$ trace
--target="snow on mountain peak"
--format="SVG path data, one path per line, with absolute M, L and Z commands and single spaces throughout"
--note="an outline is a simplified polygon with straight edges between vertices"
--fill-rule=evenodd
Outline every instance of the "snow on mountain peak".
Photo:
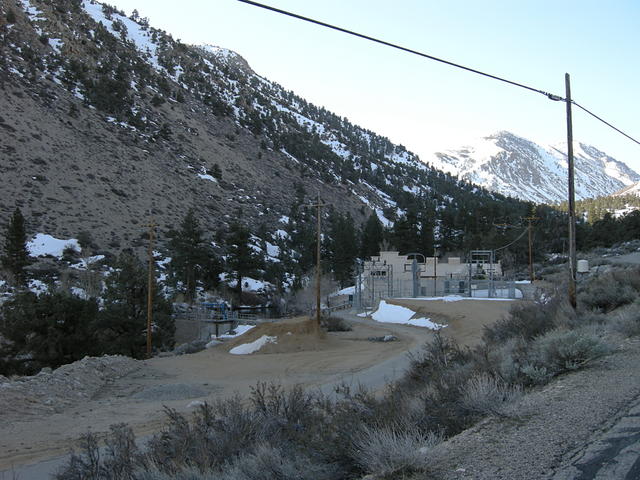
M 563 201 L 567 195 L 566 177 L 567 173 L 566 143 L 546 147 L 507 131 L 500 131 L 466 144 L 460 148 L 435 153 L 432 162 L 435 167 L 502 194 L 536 202 L 551 203 Z M 595 147 L 577 141 L 574 152 L 576 184 L 576 198 L 581 199 L 610 194 L 624 187 L 640 180 L 640 176 L 625 164 L 609 156 Z
M 209 44 L 199 45 L 201 49 L 216 56 L 216 57 L 228 59 L 240 56 L 233 51 L 228 49 L 213 45 Z

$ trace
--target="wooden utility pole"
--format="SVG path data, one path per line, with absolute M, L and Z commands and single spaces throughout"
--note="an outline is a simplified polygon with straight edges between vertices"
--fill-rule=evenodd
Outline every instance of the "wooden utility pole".
M 147 358 L 151 358 L 152 342 L 152 316 L 153 300 L 154 274 L 154 263 L 153 248 L 156 224 L 152 218 L 148 226 L 149 228 L 148 264 L 148 284 L 147 307 L 147 333 L 146 352 Z
M 317 268 L 316 277 L 316 319 L 317 327 L 319 330 L 321 323 L 321 310 L 320 306 L 321 300 L 321 208 L 327 205 L 320 202 L 320 194 L 318 191 L 317 202 L 318 203 L 307 205 L 307 207 L 317 208 L 317 263 L 316 270 Z
M 528 221 L 528 235 L 529 257 L 529 271 L 530 281 L 533 283 L 535 280 L 535 276 L 533 268 L 533 261 L 532 238 L 532 222 L 539 219 L 535 215 L 535 209 L 532 209 L 532 213 L 529 217 L 525 217 L 524 220 Z
M 575 204 L 574 177 L 573 140 L 572 127 L 572 118 L 571 103 L 572 105 L 570 86 L 570 77 L 568 73 L 565 73 L 566 100 L 567 132 L 567 153 L 568 175 L 568 184 L 569 232 L 569 274 L 570 274 L 568 291 L 569 301 L 570 305 L 575 309 L 577 304 L 576 299 L 576 227 Z

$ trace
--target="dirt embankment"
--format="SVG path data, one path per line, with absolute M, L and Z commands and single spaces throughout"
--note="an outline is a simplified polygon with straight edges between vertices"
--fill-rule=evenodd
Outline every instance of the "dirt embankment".
M 412 299 L 398 299 L 388 300 L 389 303 L 408 307 L 416 312 L 415 317 L 429 317 L 432 321 L 448 326 L 441 330 L 442 334 L 456 340 L 461 346 L 471 346 L 476 344 L 481 340 L 484 327 L 507 315 L 509 311 L 516 301 L 508 300 L 466 299 L 455 301 Z
M 240 338 L 191 355 L 154 358 L 146 361 L 127 360 L 122 364 L 98 367 L 105 359 L 88 359 L 57 370 L 52 373 L 3 384 L 8 386 L 0 389 L 0 404 L 12 406 L 0 412 L 0 471 L 65 453 L 86 431 L 106 432 L 112 423 L 128 422 L 139 435 L 159 430 L 164 417 L 163 405 L 186 412 L 193 401 L 209 401 L 238 394 L 246 396 L 258 381 L 282 383 L 285 387 L 297 384 L 309 387 L 316 387 L 336 381 L 344 374 L 360 371 L 394 356 L 401 355 L 416 343 L 417 339 L 405 334 L 398 334 L 384 325 L 375 324 L 367 325 L 355 324 L 352 332 L 320 334 L 307 323 L 294 320 L 257 327 Z M 265 346 L 260 354 L 234 355 L 227 352 L 233 346 L 253 341 L 263 335 L 278 337 L 278 343 Z M 367 341 L 369 337 L 395 334 L 399 341 L 384 343 Z
M 0 411 L 0 471 L 63 454 L 87 431 L 106 432 L 111 424 L 124 422 L 130 424 L 136 433 L 142 435 L 156 431 L 162 426 L 164 406 L 187 412 L 198 401 L 209 401 L 238 394 L 247 396 L 257 381 L 281 383 L 285 387 L 297 384 L 313 388 L 327 388 L 348 378 L 377 387 L 402 374 L 406 364 L 406 352 L 417 348 L 434 334 L 425 328 L 383 323 L 355 317 L 352 332 L 319 333 L 313 321 L 298 319 L 260 325 L 238 338 L 195 354 L 155 358 L 145 361 L 125 360 L 99 367 L 100 359 L 86 359 L 80 367 L 74 364 L 43 375 L 41 379 L 62 377 L 66 380 L 53 390 L 46 388 L 29 390 L 28 385 L 48 385 L 37 377 L 22 381 L 22 398 L 6 396 L 4 402 L 20 402 L 23 407 Z M 493 322 L 508 311 L 513 302 L 461 301 L 455 302 L 402 300 L 403 304 L 436 321 L 449 326 L 443 330 L 464 345 L 471 345 L 480 339 L 483 325 Z M 231 348 L 253 342 L 266 335 L 278 340 L 266 344 L 256 353 L 248 355 L 229 354 Z M 371 342 L 370 338 L 394 334 L 398 341 L 388 342 Z M 12 395 L 21 390 L 11 387 Z

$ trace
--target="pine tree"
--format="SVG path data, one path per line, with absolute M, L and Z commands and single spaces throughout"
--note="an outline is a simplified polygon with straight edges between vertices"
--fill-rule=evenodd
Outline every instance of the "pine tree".
M 188 302 L 192 302 L 195 297 L 196 288 L 199 281 L 208 280 L 206 285 L 213 286 L 217 285 L 217 275 L 220 269 L 220 265 L 215 256 L 203 238 L 203 232 L 193 210 L 191 208 L 183 219 L 179 230 L 170 232 L 169 253 L 171 257 L 170 267 L 172 279 L 175 283 L 180 282 Z
M 115 266 L 115 271 L 106 280 L 106 287 L 104 309 L 100 314 L 96 323 L 96 335 L 104 353 L 115 354 L 122 354 L 137 358 L 144 356 L 146 343 L 147 301 L 148 284 L 147 271 L 144 265 L 130 252 L 123 252 L 119 256 Z M 173 346 L 175 327 L 171 314 L 171 304 L 154 288 L 152 316 L 153 320 L 153 346 L 157 348 L 168 348 Z
M 239 297 L 242 293 L 242 282 L 244 278 L 255 275 L 262 265 L 262 260 L 250 245 L 251 235 L 247 228 L 235 221 L 230 227 L 230 230 L 226 240 L 227 248 L 227 267 L 234 272 L 235 278 L 237 282 L 236 290 Z
M 376 213 L 372 213 L 365 224 L 362 234 L 360 249 L 360 258 L 367 259 L 380 253 L 380 247 L 384 239 L 384 228 Z
M 418 247 L 417 252 L 423 253 L 426 256 L 430 256 L 434 248 L 434 228 L 435 220 L 432 214 L 428 211 L 422 211 L 419 216 L 419 233 L 417 241 L 417 245 Z
M 411 209 L 406 214 L 397 219 L 392 230 L 392 242 L 395 247 L 402 254 L 414 253 L 415 252 L 424 253 L 419 251 L 420 246 L 418 242 L 419 234 L 418 217 Z
M 93 322 L 98 312 L 98 303 L 94 300 L 85 300 L 75 296 L 61 293 L 46 293 L 38 296 L 28 290 L 16 295 L 1 306 L 0 311 L 4 321 L 0 323 L 0 335 L 7 341 L 0 343 L 0 358 L 4 358 L 6 362 L 0 361 L 0 374 L 18 373 L 23 374 L 33 374 L 43 367 L 55 367 L 81 359 L 87 355 L 101 355 L 100 345 L 95 341 Z
M 354 275 L 353 268 L 358 252 L 358 245 L 356 232 L 353 219 L 349 213 L 344 216 L 333 211 L 330 217 L 328 249 L 328 261 L 335 278 L 340 284 L 341 288 L 351 284 Z
M 30 263 L 29 256 L 26 245 L 26 239 L 25 220 L 19 208 L 16 208 L 10 219 L 6 232 L 3 254 L 0 260 L 3 268 L 9 273 L 12 283 L 17 287 L 25 287 L 27 278 L 25 269 Z

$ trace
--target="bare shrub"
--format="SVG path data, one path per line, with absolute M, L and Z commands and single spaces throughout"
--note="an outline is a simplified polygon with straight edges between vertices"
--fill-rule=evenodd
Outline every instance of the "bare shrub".
M 219 473 L 206 472 L 202 472 L 195 468 L 191 467 L 188 467 L 183 470 L 170 474 L 164 472 L 157 468 L 152 468 L 148 470 L 136 472 L 135 480 L 219 480 L 220 478 Z
M 603 356 L 611 351 L 611 347 L 607 344 L 597 335 L 587 329 L 565 331 L 557 330 L 549 332 L 535 340 L 532 345 L 532 352 L 538 368 L 545 368 L 550 372 L 556 374 L 571 370 L 577 370 L 593 359 Z
M 256 413 L 245 406 L 239 397 L 235 397 L 200 406 L 194 414 L 190 422 L 187 418 L 171 409 L 166 409 L 167 422 L 162 432 L 149 441 L 146 454 L 150 461 L 165 473 L 173 474 L 182 471 L 187 466 L 192 466 L 201 471 L 208 471 L 226 463 L 228 459 L 244 451 L 252 445 L 261 442 L 266 436 L 265 427 Z
M 516 337 L 507 340 L 495 348 L 490 348 L 488 355 L 489 359 L 492 364 L 486 370 L 489 372 L 493 372 L 507 384 L 523 384 L 522 374 L 521 367 L 527 356 L 527 342 L 521 337 Z
M 119 424 L 110 426 L 110 432 L 105 441 L 105 454 L 101 456 L 101 451 L 98 445 L 98 440 L 95 434 L 89 432 L 81 438 L 81 454 L 72 453 L 68 464 L 61 468 L 53 477 L 57 480 L 75 480 L 92 479 L 117 480 L 134 480 L 136 470 L 146 465 L 146 461 L 136 445 L 134 434 L 130 427 L 125 424 Z
M 440 332 L 436 332 L 432 341 L 425 344 L 421 352 L 411 357 L 411 365 L 409 375 L 415 379 L 431 378 L 444 372 L 448 366 L 467 361 L 469 357 L 468 353 L 464 352 L 454 340 L 442 336 Z
M 543 385 L 549 382 L 552 377 L 553 377 L 553 373 L 551 372 L 544 366 L 540 367 L 534 365 L 528 364 L 522 367 L 521 370 L 522 373 L 526 378 L 530 384 L 535 385 Z
M 282 431 L 288 435 L 295 435 L 302 430 L 310 431 L 314 429 L 317 423 L 321 423 L 323 414 L 318 405 L 322 400 L 321 395 L 304 389 L 297 384 L 286 391 L 281 385 L 259 382 L 251 391 L 250 401 L 256 414 L 267 424 L 277 425 L 277 429 Z M 271 431 L 271 435 L 275 432 Z
M 613 271 L 612 274 L 616 281 L 621 284 L 628 285 L 638 292 L 640 293 L 640 268 L 636 267 L 629 267 L 627 268 Z
M 493 414 L 491 415 L 503 416 L 508 414 L 510 405 L 522 395 L 522 389 L 518 386 L 511 386 L 502 381 L 484 373 L 471 377 L 467 382 L 462 391 L 462 396 L 460 401 L 464 409 L 472 413 L 483 415 Z
M 529 340 L 550 330 L 556 327 L 556 316 L 561 306 L 561 302 L 555 298 L 545 302 L 540 299 L 532 303 L 519 303 L 514 305 L 509 313 L 508 317 L 498 320 L 494 324 L 484 327 L 483 339 L 489 344 L 504 343 L 508 338 L 520 337 Z
M 254 451 L 237 457 L 228 465 L 224 467 L 223 473 L 215 478 L 221 480 L 335 480 L 343 478 L 336 465 L 315 463 L 306 455 L 299 452 L 286 451 L 282 449 L 268 445 L 259 445 Z
M 303 280 L 303 288 L 295 292 L 295 294 L 290 298 L 288 306 L 293 313 L 300 314 L 306 314 L 315 311 L 317 290 L 316 292 L 315 269 L 313 269 L 309 274 L 307 278 Z M 322 275 L 320 288 L 322 292 L 331 292 L 336 291 L 338 287 L 338 283 L 334 281 L 331 275 Z
M 578 299 L 582 306 L 587 309 L 596 310 L 605 313 L 610 312 L 624 305 L 631 303 L 638 298 L 640 287 L 640 275 L 637 271 L 629 270 L 620 270 L 607 273 L 593 279 L 580 289 Z
M 423 433 L 416 430 L 400 430 L 392 428 L 374 428 L 364 427 L 355 435 L 352 452 L 353 458 L 358 465 L 367 473 L 373 473 L 382 476 L 420 471 L 427 467 L 428 463 L 430 450 L 440 441 L 439 437 L 432 433 Z
M 386 423 L 389 414 L 393 415 L 393 411 L 385 411 L 383 405 L 372 392 L 361 386 L 354 389 L 347 385 L 342 385 L 335 390 L 338 397 L 334 402 L 325 398 L 320 406 L 325 413 L 324 438 L 326 442 L 318 446 L 327 461 L 333 463 L 341 465 L 346 471 L 353 470 L 353 460 L 350 455 L 350 451 L 354 432 L 365 426 L 371 426 L 379 422 Z
M 463 387 L 469 378 L 473 375 L 475 366 L 473 354 L 467 350 L 463 350 L 452 340 L 436 334 L 433 340 L 425 345 L 421 354 L 415 356 L 412 360 L 411 367 L 401 386 L 409 392 L 414 391 L 423 402 L 428 421 L 431 430 L 442 431 L 444 435 L 453 435 L 470 425 L 470 418 L 468 413 L 461 408 L 459 401 Z
M 348 322 L 340 317 L 334 316 L 323 316 L 321 320 L 321 327 L 330 332 L 344 332 L 353 330 L 352 325 Z
M 628 337 L 636 336 L 640 335 L 640 302 L 636 301 L 638 308 L 631 309 L 621 313 L 611 320 L 610 324 L 610 328 L 614 331 L 618 332 Z

